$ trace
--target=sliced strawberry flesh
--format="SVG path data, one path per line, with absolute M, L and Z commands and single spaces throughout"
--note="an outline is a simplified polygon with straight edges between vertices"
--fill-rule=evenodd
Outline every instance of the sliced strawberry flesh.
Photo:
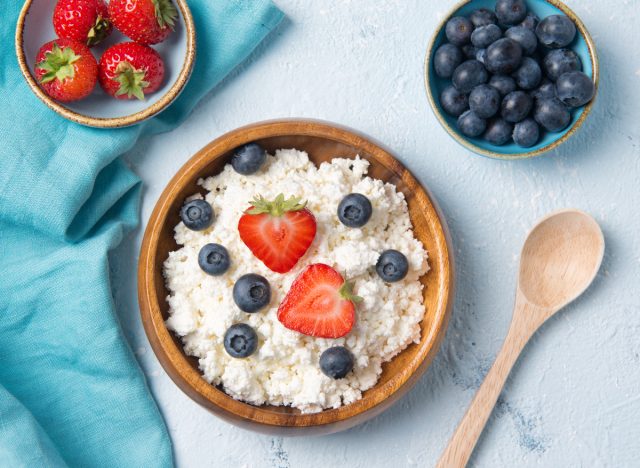
M 342 295 L 344 280 L 340 274 L 326 264 L 314 264 L 307 267 L 294 282 L 278 310 L 278 318 L 283 325 L 288 328 L 310 336 L 329 338 L 336 338 L 347 335 L 355 323 L 355 309 L 353 301 L 360 299 L 354 296 L 348 296 L 353 300 L 345 299 Z
M 257 258 L 273 271 L 280 273 L 285 273 L 291 270 L 308 249 L 316 235 L 316 223 L 312 213 L 304 207 L 296 211 L 288 211 L 278 215 L 268 213 L 250 214 L 250 209 L 241 217 L 238 226 L 240 236 L 243 241 Z

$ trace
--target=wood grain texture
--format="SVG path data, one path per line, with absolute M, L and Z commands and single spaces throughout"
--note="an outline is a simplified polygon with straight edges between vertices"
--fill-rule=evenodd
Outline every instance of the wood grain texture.
M 170 182 L 158 200 L 147 226 L 142 243 L 138 271 L 138 295 L 143 324 L 151 345 L 161 364 L 172 379 L 187 395 L 212 412 L 230 422 L 248 428 L 272 434 L 290 435 L 309 434 L 324 434 L 346 429 L 378 415 L 405 394 L 419 379 L 433 359 L 445 334 L 453 298 L 454 274 L 449 237 L 441 214 L 429 195 L 414 177 L 387 151 L 369 139 L 343 128 L 316 121 L 302 120 L 261 122 L 232 131 L 209 144 L 188 161 Z M 162 274 L 162 265 L 169 252 L 178 248 L 173 237 L 174 226 L 179 222 L 179 209 L 187 196 L 204 190 L 196 184 L 197 179 L 217 174 L 229 160 L 234 148 L 251 141 L 258 142 L 270 152 L 280 148 L 295 148 L 306 151 L 315 165 L 338 156 L 352 158 L 359 155 L 371 162 L 369 175 L 394 184 L 405 194 L 416 237 L 422 241 L 429 253 L 430 271 L 420 279 L 424 287 L 425 316 L 421 324 L 422 332 L 420 343 L 412 345 L 383 367 L 383 372 L 376 386 L 363 393 L 363 398 L 352 404 L 314 414 L 302 414 L 295 408 L 268 405 L 256 406 L 235 400 L 202 378 L 196 359 L 185 355 L 180 342 L 164 325 L 168 316 L 167 291 Z
M 597 274 L 604 254 L 604 238 L 598 224 L 587 214 L 574 210 L 568 210 L 553 214 L 543 219 L 531 232 L 527 238 L 521 254 L 520 271 L 512 322 L 501 350 L 439 461 L 438 468 L 465 467 L 494 407 L 511 370 L 528 341 L 543 323 L 586 290 Z

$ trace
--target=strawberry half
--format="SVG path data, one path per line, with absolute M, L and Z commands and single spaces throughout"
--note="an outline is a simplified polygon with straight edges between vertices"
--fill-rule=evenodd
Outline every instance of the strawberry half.
M 360 297 L 352 294 L 352 284 L 345 281 L 339 273 L 329 266 L 319 263 L 310 265 L 293 282 L 289 291 L 281 303 L 278 310 L 278 320 L 287 328 L 309 336 L 325 338 L 337 338 L 342 337 L 349 333 L 353 327 L 355 320 L 355 303 L 362 301 Z
M 306 203 L 301 203 L 299 197 L 292 197 L 286 200 L 283 194 L 279 194 L 274 201 L 268 201 L 261 196 L 256 198 L 251 202 L 251 206 L 239 220 L 238 229 L 240 237 L 255 256 L 274 272 L 285 273 L 291 270 L 302 256 L 306 253 L 316 234 L 316 220 L 312 213 L 305 207 Z

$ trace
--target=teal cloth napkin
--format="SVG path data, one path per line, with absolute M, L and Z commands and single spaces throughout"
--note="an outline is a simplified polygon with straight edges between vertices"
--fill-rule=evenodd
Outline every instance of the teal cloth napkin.
M 141 135 L 167 131 L 178 125 L 206 93 L 243 60 L 282 19 L 282 13 L 268 0 L 189 0 L 196 24 L 198 45 L 196 66 L 189 84 L 177 101 L 164 113 L 138 126 L 115 130 L 90 129 L 67 121 L 48 109 L 31 93 L 20 74 L 12 45 L 21 0 L 2 0 L 0 7 L 0 36 L 4 45 L 0 53 L 0 466 L 56 467 L 61 466 L 160 467 L 173 465 L 170 441 L 162 417 L 149 392 L 143 376 L 120 330 L 111 295 L 107 254 L 138 221 L 140 181 L 119 158 Z

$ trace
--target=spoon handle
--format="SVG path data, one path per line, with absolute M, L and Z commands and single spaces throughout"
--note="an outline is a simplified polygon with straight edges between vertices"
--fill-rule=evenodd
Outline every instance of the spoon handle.
M 510 372 L 518 357 L 532 334 L 532 330 L 528 326 L 525 307 L 517 305 L 509 331 L 502 347 L 494 363 L 476 394 L 468 409 L 437 464 L 437 468 L 462 468 L 466 465 L 492 411 Z

